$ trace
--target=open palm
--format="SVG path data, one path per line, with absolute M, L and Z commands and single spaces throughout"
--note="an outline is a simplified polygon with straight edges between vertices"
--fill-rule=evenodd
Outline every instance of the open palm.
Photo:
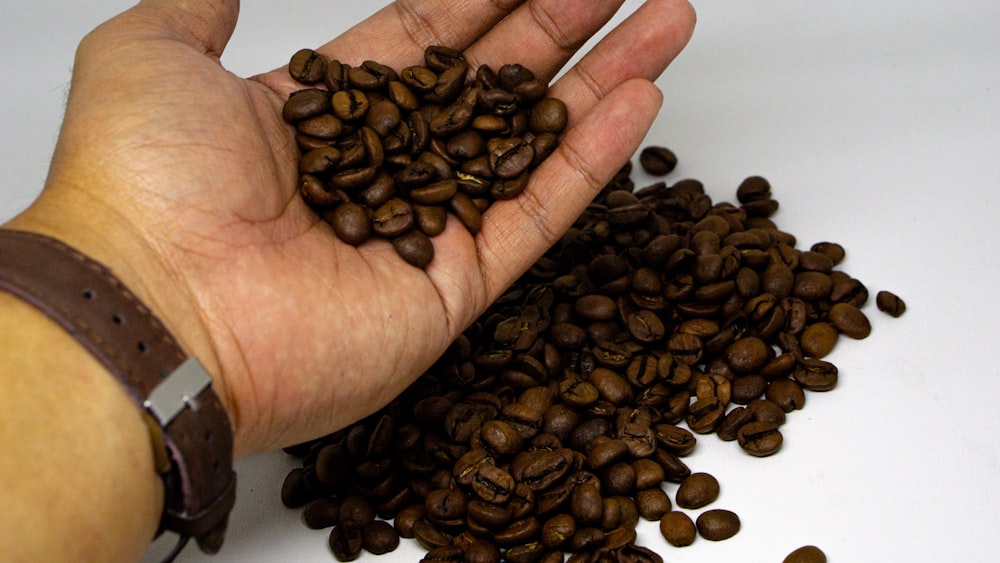
M 297 153 L 291 129 L 281 119 L 282 103 L 297 86 L 282 68 L 245 80 L 226 71 L 217 60 L 236 23 L 237 2 L 197 2 L 182 10 L 178 1 L 147 1 L 98 29 L 80 45 L 66 117 L 46 190 L 76 204 L 39 206 L 49 217 L 85 213 L 107 218 L 108 237 L 132 235 L 142 239 L 144 252 L 101 259 L 137 272 L 167 272 L 143 283 L 175 332 L 193 323 L 170 318 L 175 299 L 188 302 L 175 310 L 197 310 L 197 330 L 180 336 L 197 352 L 214 357 L 216 385 L 234 420 L 238 453 L 246 454 L 325 434 L 379 408 L 411 383 L 486 306 L 551 244 L 638 146 L 659 108 L 660 95 L 651 83 L 685 44 L 694 24 L 693 14 L 684 0 L 650 0 L 553 84 L 550 94 L 567 102 L 571 119 L 560 148 L 534 172 L 528 188 L 519 198 L 494 205 L 485 216 L 482 231 L 474 238 L 453 218 L 434 242 L 437 257 L 425 271 L 405 264 L 386 241 L 372 241 L 357 248 L 341 243 L 297 195 Z M 353 65 L 369 58 L 397 68 L 420 63 L 425 45 L 440 44 L 463 50 L 471 66 L 518 62 L 550 80 L 581 45 L 609 19 L 621 3 L 583 0 L 508 2 L 481 0 L 460 3 L 429 0 L 396 2 L 317 50 Z

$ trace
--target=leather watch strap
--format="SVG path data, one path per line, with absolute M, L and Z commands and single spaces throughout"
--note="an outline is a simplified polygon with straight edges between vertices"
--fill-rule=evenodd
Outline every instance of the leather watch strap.
M 235 499 L 235 474 L 232 469 L 233 441 L 230 421 L 211 385 L 211 379 L 194 357 L 189 359 L 170 332 L 108 268 L 54 238 L 29 232 L 0 228 L 0 288 L 33 305 L 70 333 L 118 379 L 135 403 L 152 415 L 163 429 L 163 441 L 171 464 L 164 476 L 166 507 L 159 527 L 195 539 L 205 553 L 216 553 L 223 542 L 229 514 Z

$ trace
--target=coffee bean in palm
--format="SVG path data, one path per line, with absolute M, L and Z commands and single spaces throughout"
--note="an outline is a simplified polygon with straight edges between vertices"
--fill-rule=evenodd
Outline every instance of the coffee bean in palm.
M 782 563 L 827 563 L 827 558 L 824 552 L 819 548 L 813 545 L 807 545 L 796 549 L 790 553 L 783 559 Z
M 328 222 L 339 239 L 349 244 L 357 246 L 369 239 L 372 228 L 372 223 L 367 210 L 359 204 L 347 202 L 339 205 L 327 214 Z
M 734 512 L 723 509 L 711 509 L 700 514 L 696 520 L 696 526 L 699 533 L 703 538 L 713 541 L 720 541 L 730 538 L 740 531 L 741 524 L 740 519 Z
M 650 146 L 642 150 L 640 154 L 640 163 L 643 169 L 648 173 L 655 176 L 662 176 L 670 173 L 676 167 L 678 160 L 676 156 L 672 151 L 665 147 L 659 146 Z
M 326 73 L 327 59 L 312 49 L 302 49 L 293 54 L 290 60 L 288 70 L 292 78 L 304 84 L 311 84 L 322 81 Z
M 545 98 L 537 103 L 532 107 L 529 119 L 529 126 L 533 133 L 538 134 L 550 133 L 555 134 L 561 133 L 566 127 L 568 115 L 566 105 L 563 101 L 556 98 Z
M 905 312 L 906 308 L 905 302 L 898 296 L 891 292 L 882 290 L 876 294 L 876 302 L 878 309 L 894 317 L 899 317 Z

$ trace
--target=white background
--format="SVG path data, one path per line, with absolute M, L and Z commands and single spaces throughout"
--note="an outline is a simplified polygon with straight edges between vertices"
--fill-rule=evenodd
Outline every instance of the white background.
M 904 298 L 910 309 L 896 320 L 868 307 L 875 330 L 865 342 L 842 341 L 831 357 L 841 370 L 840 386 L 828 394 L 809 394 L 806 408 L 789 416 L 783 450 L 772 458 L 754 459 L 711 436 L 703 437 L 688 465 L 719 477 L 723 492 L 714 506 L 732 509 L 742 516 L 743 530 L 731 540 L 715 543 L 702 540 L 683 550 L 666 546 L 652 523 L 640 527 L 640 540 L 674 563 L 778 562 L 793 548 L 810 543 L 823 547 L 832 562 L 992 561 L 1000 519 L 1000 423 L 993 411 L 1000 388 L 997 342 L 1000 309 L 998 305 L 997 192 L 1000 188 L 1000 3 L 989 1 L 936 2 L 913 0 L 810 2 L 787 0 L 731 2 L 696 1 L 700 21 L 690 46 L 659 81 L 666 103 L 647 141 L 672 147 L 682 160 L 671 178 L 698 177 L 716 200 L 734 200 L 737 183 L 752 173 L 768 177 L 782 206 L 775 220 L 805 246 L 824 239 L 839 242 L 849 251 L 842 268 L 875 290 L 890 289 Z M 42 186 L 62 112 L 75 44 L 91 27 L 129 5 L 128 1 L 6 2 L 0 28 L 0 191 L 0 221 L 26 206 Z M 189 546 L 181 561 L 329 561 L 326 533 L 306 529 L 278 500 L 281 481 L 295 461 L 278 452 L 239 462 L 239 497 L 222 554 L 208 559 Z M 268 2 L 245 0 L 241 20 L 223 62 L 237 74 L 246 75 L 282 65 L 296 49 L 322 43 L 374 11 L 379 3 L 292 0 Z M 421 550 L 403 547 L 385 560 L 417 561 Z M 623 14 L 639 4 L 628 1 Z

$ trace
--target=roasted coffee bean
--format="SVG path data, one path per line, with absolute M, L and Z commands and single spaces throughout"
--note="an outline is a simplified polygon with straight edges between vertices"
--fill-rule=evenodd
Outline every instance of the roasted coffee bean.
M 381 555 L 395 550 L 398 546 L 400 541 L 400 537 L 397 531 L 389 523 L 382 520 L 376 520 L 364 525 L 361 529 L 363 549 L 375 555 Z
M 533 105 L 529 119 L 529 126 L 533 133 L 538 134 L 550 133 L 555 134 L 561 133 L 566 126 L 567 120 L 567 109 L 565 103 L 561 100 L 554 98 L 546 98 Z
M 594 483 L 577 486 L 573 491 L 570 500 L 571 512 L 578 525 L 586 526 L 595 525 L 600 522 L 603 508 L 603 501 L 598 484 Z
M 838 337 L 838 331 L 830 322 L 821 321 L 812 324 L 806 327 L 799 339 L 803 354 L 815 358 L 821 358 L 827 356 L 833 349 L 836 344 Z
M 821 242 L 813 244 L 809 250 L 823 254 L 830 258 L 834 266 L 840 263 L 845 258 L 845 250 L 841 245 L 831 242 Z
M 645 171 L 650 174 L 656 176 L 662 176 L 670 173 L 676 167 L 678 160 L 674 153 L 665 147 L 657 146 L 652 146 L 643 149 L 640 154 L 640 164 Z
M 807 545 L 796 549 L 790 553 L 783 559 L 782 563 L 827 563 L 827 558 L 824 552 L 818 547 L 811 545 Z
M 642 458 L 631 462 L 636 474 L 636 489 L 641 490 L 658 487 L 665 477 L 663 469 L 654 459 Z
M 415 222 L 413 209 L 411 205 L 401 199 L 393 198 L 375 210 L 372 216 L 372 223 L 374 232 L 384 237 L 396 237 L 412 229 Z
M 645 519 L 651 521 L 658 521 L 671 510 L 672 505 L 668 495 L 662 488 L 655 487 L 638 490 L 635 496 L 637 508 L 640 516 Z
M 437 548 L 446 546 L 451 543 L 451 538 L 428 522 L 426 519 L 421 519 L 414 522 L 412 528 L 413 536 L 419 544 L 429 551 Z
M 517 137 L 492 139 L 487 144 L 491 170 L 501 178 L 506 179 L 514 178 L 520 175 L 528 169 L 534 157 L 534 149 L 522 139 Z
M 309 529 L 321 529 L 333 526 L 338 524 L 341 501 L 333 497 L 324 497 L 310 502 L 305 508 L 302 513 L 302 521 Z
M 753 413 L 744 407 L 737 407 L 728 412 L 725 417 L 716 429 L 717 436 L 722 440 L 727 441 L 732 441 L 737 439 L 740 428 L 749 422 L 753 421 Z
M 739 531 L 741 523 L 739 517 L 733 512 L 723 509 L 714 509 L 701 513 L 696 520 L 696 526 L 700 535 L 707 540 L 715 541 L 719 541 L 731 538 Z
M 328 91 L 316 88 L 309 88 L 292 93 L 284 105 L 282 115 L 287 122 L 292 123 L 323 114 L 331 110 L 331 95 Z
M 838 370 L 834 364 L 821 360 L 810 358 L 804 360 L 796 366 L 792 374 L 794 380 L 800 384 L 803 388 L 812 391 L 827 391 L 834 388 L 838 380 Z
M 803 408 L 805 401 L 805 396 L 799 384 L 789 379 L 779 379 L 769 383 L 765 395 L 768 400 L 778 405 L 785 413 Z
M 884 312 L 893 317 L 899 317 L 905 313 L 906 307 L 905 302 L 899 297 L 891 292 L 882 290 L 876 294 L 876 304 L 879 310 Z
M 356 559 L 360 556 L 363 546 L 363 538 L 360 526 L 352 524 L 342 524 L 334 526 L 329 535 L 329 545 L 334 556 L 337 560 L 343 562 L 352 561 Z
M 866 315 L 855 306 L 848 303 L 836 303 L 830 309 L 828 313 L 828 319 L 839 332 L 851 338 L 858 339 L 863 339 L 868 337 L 871 332 L 871 325 L 869 320 Z
M 336 91 L 331 98 L 331 102 L 333 114 L 340 119 L 348 122 L 360 120 L 365 117 L 370 105 L 367 95 L 362 91 L 355 89 Z
M 324 56 L 310 49 L 301 49 L 292 56 L 289 63 L 288 71 L 292 78 L 304 84 L 311 84 L 322 81 L 326 73 L 327 60 Z
M 394 519 L 394 527 L 402 538 L 414 538 L 413 525 L 424 517 L 425 510 L 423 504 L 412 504 L 401 509 Z
M 601 529 L 593 527 L 579 527 L 570 541 L 569 550 L 575 552 L 593 552 L 605 542 L 606 534 Z
M 635 487 L 636 479 L 635 469 L 630 464 L 623 462 L 619 462 L 610 466 L 603 474 L 601 479 L 602 485 L 602 490 L 608 494 L 618 496 L 631 494 Z
M 761 396 L 765 391 L 767 383 L 763 376 L 756 374 L 752 374 L 737 377 L 733 380 L 732 387 L 732 402 L 742 405 L 747 405 L 753 400 Z
M 695 509 L 703 507 L 715 501 L 718 497 L 720 490 L 720 485 L 717 479 L 708 473 L 698 472 L 690 475 L 681 483 L 675 495 L 675 499 L 679 507 L 690 509 Z
M 691 545 L 697 537 L 697 530 L 694 523 L 686 513 L 678 511 L 673 511 L 666 514 L 660 519 L 659 526 L 660 531 L 665 540 L 671 545 L 675 547 L 683 547 Z
M 462 492 L 456 489 L 437 489 L 429 494 L 425 499 L 425 516 L 432 521 L 446 521 L 464 517 L 466 508 L 466 497 Z
M 557 549 L 566 545 L 576 533 L 577 525 L 572 515 L 564 513 L 565 514 L 558 514 L 548 519 L 542 526 L 540 540 L 543 546 L 549 549 Z
M 342 500 L 338 517 L 340 524 L 358 526 L 362 526 L 375 519 L 376 515 L 374 506 L 370 500 L 364 496 L 356 494 L 348 496 Z
M 783 439 L 776 423 L 772 422 L 749 422 L 739 427 L 737 434 L 737 439 L 741 448 L 748 453 L 757 457 L 763 457 L 772 455 L 780 449 Z
M 392 241 L 393 246 L 401 258 L 409 264 L 419 268 L 424 268 L 433 260 L 434 254 L 434 248 L 430 240 L 427 235 L 420 231 L 413 230 L 394 238 Z

